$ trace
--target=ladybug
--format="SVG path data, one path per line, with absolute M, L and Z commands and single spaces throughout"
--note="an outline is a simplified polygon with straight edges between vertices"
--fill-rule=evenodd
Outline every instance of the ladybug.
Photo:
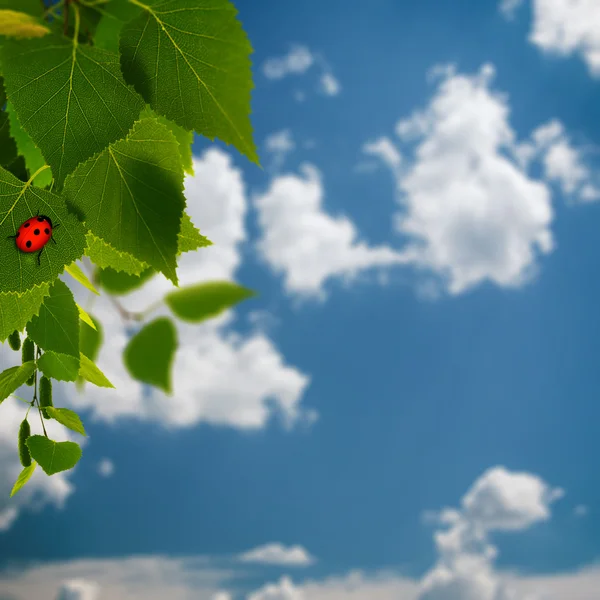
M 44 215 L 39 215 L 39 210 L 37 215 L 26 220 L 19 228 L 16 234 L 8 237 L 15 239 L 15 243 L 18 249 L 23 252 L 28 253 L 39 251 L 37 258 L 38 265 L 40 265 L 40 256 L 46 244 L 51 240 L 56 244 L 56 242 L 53 237 L 53 230 L 60 226 L 60 224 L 53 225 L 51 219 Z

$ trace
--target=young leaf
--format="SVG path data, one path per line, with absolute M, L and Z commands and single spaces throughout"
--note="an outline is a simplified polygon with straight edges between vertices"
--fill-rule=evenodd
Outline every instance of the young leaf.
M 79 313 L 79 317 L 81 321 L 82 321 L 88 325 L 93 328 L 95 328 L 95 325 L 93 321 L 89 315 L 80 305 L 76 303 L 77 308 Z
M 108 292 L 114 295 L 124 295 L 139 288 L 156 273 L 152 268 L 145 269 L 139 276 L 132 275 L 122 272 L 116 271 L 110 267 L 108 268 L 99 270 L 96 275 L 100 286 Z
M 181 229 L 178 238 L 178 253 L 190 252 L 202 247 L 207 247 L 212 245 L 212 243 L 209 239 L 202 235 L 192 222 L 188 214 L 184 212 L 181 223 Z
M 0 293 L 0 342 L 2 342 L 15 330 L 22 331 L 33 316 L 38 314 L 45 297 L 49 295 L 50 286 L 47 282 L 31 289 L 23 294 L 13 293 Z
M 46 377 L 61 381 L 76 381 L 80 366 L 80 362 L 78 358 L 64 354 L 50 351 L 46 351 L 37 361 L 38 368 Z
M 46 165 L 45 160 L 40 150 L 33 142 L 30 137 L 21 126 L 15 111 L 9 101 L 6 108 L 8 115 L 10 126 L 10 134 L 15 141 L 18 153 L 23 156 L 28 170 L 31 175 L 35 173 L 42 167 Z M 43 188 L 51 184 L 52 180 L 52 172 L 50 168 L 47 168 L 38 175 L 31 184 Z
M 131 4 L 141 7 L 144 11 L 123 27 L 120 39 L 121 63 L 125 80 L 134 86 L 155 111 L 188 130 L 194 130 L 212 140 L 216 137 L 234 146 L 252 161 L 258 163 L 249 115 L 250 111 L 250 95 L 252 87 L 250 55 L 252 48 L 236 16 L 237 11 L 229 0 L 179 0 L 174 10 L 172 0 L 152 1 L 131 0 Z
M 96 329 L 94 329 L 84 322 L 80 323 L 80 356 L 83 355 L 89 359 L 92 362 L 96 360 L 103 338 L 103 330 L 100 322 L 92 316 L 91 317 Z M 85 379 L 78 371 L 76 382 L 76 387 L 80 392 L 84 387 Z
M 80 358 L 81 360 L 79 374 L 81 378 L 99 387 L 103 387 L 114 388 L 114 386 L 97 366 L 96 364 L 87 357 L 81 353 Z
M 45 409 L 50 417 L 50 418 L 54 419 L 66 427 L 84 436 L 87 435 L 80 417 L 73 411 L 71 409 L 50 407 Z
M 0 373 L 0 403 L 2 402 L 28 380 L 33 374 L 35 370 L 35 361 L 31 361 L 23 364 L 22 365 L 9 368 Z
M 78 164 L 104 149 L 115 140 L 125 137 L 144 106 L 143 100 L 123 80 L 116 55 L 88 45 L 82 45 L 58 35 L 52 34 L 39 39 L 5 41 L 0 53 L 6 90 L 21 124 L 41 151 L 52 170 L 59 189 L 65 178 Z
M 197 323 L 216 316 L 238 303 L 255 295 L 253 291 L 231 282 L 210 282 L 188 286 L 169 293 L 165 297 L 165 301 L 176 316 L 185 321 Z
M 177 332 L 171 320 L 164 317 L 160 317 L 146 325 L 130 340 L 124 351 L 124 362 L 129 372 L 133 378 L 157 387 L 170 394 L 172 389 L 171 382 L 171 368 L 177 346 Z
M 29 466 L 23 468 L 16 481 L 13 487 L 11 492 L 10 497 L 12 497 L 28 482 L 32 475 L 35 470 L 37 463 L 33 461 Z
M 11 292 L 26 293 L 39 284 L 54 281 L 67 265 L 80 258 L 83 254 L 85 243 L 85 229 L 74 215 L 69 212 L 62 198 L 42 189 L 32 186 L 31 181 L 24 183 L 0 167 L 0 194 L 3 208 L 0 208 L 0 269 L 0 292 Z M 8 237 L 15 235 L 23 222 L 35 215 L 38 210 L 40 214 L 48 216 L 54 224 L 61 224 L 54 232 L 55 243 L 48 243 L 44 248 L 38 265 L 37 252 L 27 253 L 22 252 L 16 247 L 15 240 Z
M 81 458 L 81 449 L 76 443 L 68 441 L 64 442 L 56 442 L 40 435 L 34 435 L 28 439 L 27 444 L 32 457 L 42 468 L 47 475 L 50 475 L 73 468 Z
M 25 13 L 11 10 L 6 10 L 0 9 L 0 35 L 17 38 L 32 38 L 43 37 L 51 31 L 34 17 Z
M 177 280 L 176 270 L 177 238 L 185 202 L 183 194 L 183 174 L 177 141 L 167 128 L 153 119 L 146 119 L 136 123 L 127 138 L 116 142 L 107 149 L 78 167 L 65 181 L 64 197 L 85 215 L 85 221 L 90 231 L 120 251 L 129 253 L 139 260 L 146 262 L 176 284 Z M 118 226 L 113 222 L 116 215 L 118 220 Z
M 65 271 L 72 277 L 82 285 L 95 294 L 99 296 L 99 292 L 95 288 L 86 275 L 76 263 L 72 263 L 72 264 L 65 267 Z
M 38 316 L 34 317 L 27 326 L 28 335 L 42 349 L 79 357 L 79 313 L 71 292 L 65 283 L 60 280 L 56 280 L 50 291 L 50 295 L 44 300 Z

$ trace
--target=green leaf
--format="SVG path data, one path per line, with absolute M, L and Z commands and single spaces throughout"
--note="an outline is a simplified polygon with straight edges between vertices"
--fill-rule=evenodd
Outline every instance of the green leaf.
M 185 287 L 169 293 L 165 296 L 165 301 L 176 316 L 185 321 L 197 323 L 216 316 L 238 303 L 255 295 L 253 291 L 231 282 L 224 281 L 203 283 Z
M 46 165 L 45 160 L 41 152 L 30 137 L 21 126 L 15 111 L 10 102 L 8 101 L 6 111 L 7 111 L 10 125 L 10 133 L 16 144 L 18 153 L 23 156 L 28 170 L 30 174 L 34 174 L 42 167 Z M 47 168 L 38 175 L 32 183 L 36 186 L 44 188 L 50 185 L 52 181 L 52 172 L 50 168 Z
M 42 24 L 40 20 L 25 13 L 12 10 L 0 9 L 0 35 L 17 38 L 38 38 L 47 35 L 50 31 L 46 26 Z
M 172 389 L 171 378 L 171 370 L 172 364 L 178 344 L 177 339 L 177 333 L 175 327 L 170 319 L 164 317 L 160 317 L 145 325 L 129 342 L 124 351 L 124 362 L 131 376 L 140 381 L 157 387 L 170 394 Z
M 113 0 L 106 4 L 96 7 L 96 10 L 103 16 L 96 29 L 94 39 L 94 43 L 97 47 L 119 54 L 119 35 L 124 24 L 136 16 L 140 13 L 140 8 L 137 7 L 125 0 Z
M 181 223 L 181 229 L 178 238 L 178 253 L 180 254 L 186 252 L 193 251 L 199 248 L 211 246 L 212 242 L 207 238 L 200 234 L 199 230 L 193 224 L 188 214 L 184 212 Z
M 24 183 L 5 170 L 0 168 L 0 242 L 0 292 L 12 292 L 25 293 L 38 284 L 54 281 L 66 266 L 82 256 L 85 245 L 85 230 L 75 216 L 68 212 L 64 202 L 61 198 L 45 190 L 32 186 L 30 182 Z M 48 243 L 44 248 L 38 265 L 37 252 L 25 253 L 17 249 L 14 238 L 9 240 L 9 236 L 14 236 L 23 222 L 35 215 L 38 210 L 43 215 L 49 216 L 54 225 L 60 224 L 60 228 L 53 231 L 56 244 Z
M 79 318 L 84 322 L 90 326 L 90 327 L 95 328 L 95 326 L 91 318 L 87 312 L 78 304 L 76 303 L 77 308 L 79 313 Z
M 27 442 L 32 458 L 38 462 L 46 474 L 50 475 L 73 468 L 81 458 L 81 449 L 78 444 L 69 441 L 63 442 L 56 442 L 45 437 L 45 436 L 36 435 L 30 437 Z
M 40 39 L 5 41 L 0 54 L 6 90 L 21 124 L 41 151 L 51 168 L 59 189 L 68 174 L 81 162 L 103 150 L 112 142 L 126 136 L 144 105 L 140 97 L 123 80 L 116 55 L 91 46 L 78 44 L 57 35 L 52 34 Z
M 96 265 L 101 268 L 112 268 L 118 271 L 123 271 L 132 275 L 140 275 L 145 269 L 150 268 L 148 264 L 138 260 L 129 253 L 118 251 L 102 239 L 88 232 L 86 237 L 87 245 L 86 254 L 92 261 Z
M 23 294 L 11 293 L 0 293 L 0 341 L 4 342 L 13 331 L 22 331 L 33 316 L 38 314 L 45 297 L 50 293 L 50 286 L 47 282 L 31 289 Z
M 89 290 L 93 292 L 94 294 L 99 295 L 99 292 L 95 288 L 86 275 L 76 263 L 73 263 L 64 268 L 66 272 L 77 281 Z
M 18 155 L 17 146 L 15 140 L 11 137 L 11 133 L 9 123 L 9 116 L 3 109 L 0 113 L 0 166 L 6 167 L 15 161 Z
M 0 0 L 0 9 L 7 9 L 18 10 L 33 16 L 41 17 L 43 13 L 42 10 L 42 6 L 39 0 Z
M 183 175 L 177 141 L 167 128 L 153 119 L 146 119 L 136 123 L 127 138 L 111 144 L 109 148 L 80 166 L 66 180 L 63 194 L 67 200 L 85 215 L 85 222 L 91 232 L 121 252 L 126 252 L 164 273 L 167 278 L 177 285 L 176 265 L 177 241 L 185 200 L 183 193 Z
M 80 355 L 81 360 L 81 364 L 79 372 L 80 377 L 99 387 L 103 387 L 114 388 L 114 386 L 97 366 L 96 364 L 83 354 Z
M 153 268 L 148 268 L 138 276 L 132 275 L 122 272 L 116 271 L 110 267 L 97 271 L 97 279 L 100 286 L 108 292 L 114 295 L 124 295 L 139 288 L 156 273 Z
M 46 351 L 37 361 L 38 367 L 46 377 L 61 381 L 76 381 L 79 372 L 80 364 L 80 360 L 76 357 L 50 351 Z
M 92 315 L 90 316 L 96 328 L 94 329 L 84 322 L 80 322 L 80 356 L 83 355 L 93 362 L 97 358 L 103 339 L 103 330 L 100 322 Z M 85 378 L 78 373 L 76 384 L 77 389 L 80 391 L 84 389 Z
M 28 380 L 35 371 L 35 361 L 30 361 L 18 366 L 9 368 L 0 373 L 0 404 L 9 396 Z
M 57 279 L 50 291 L 50 295 L 44 300 L 38 316 L 34 317 L 27 326 L 27 333 L 32 340 L 45 351 L 52 351 L 79 358 L 79 312 L 71 292 L 65 283 Z
M 54 419 L 66 427 L 84 436 L 87 436 L 82 422 L 79 416 L 73 411 L 69 409 L 63 408 L 48 407 L 45 409 L 51 419 Z
M 27 467 L 23 468 L 16 481 L 13 487 L 11 492 L 10 497 L 12 497 L 28 482 L 32 475 L 35 470 L 37 463 L 33 462 Z
M 259 162 L 252 136 L 252 128 L 249 117 L 252 84 L 250 56 L 252 48 L 236 16 L 237 11 L 229 0 L 179 0 L 175 9 L 172 0 L 151 1 L 130 0 L 144 11 L 123 27 L 120 40 L 121 62 L 125 80 L 134 86 L 155 111 L 188 130 L 194 130 L 212 140 L 216 137 L 234 146 L 255 163 Z

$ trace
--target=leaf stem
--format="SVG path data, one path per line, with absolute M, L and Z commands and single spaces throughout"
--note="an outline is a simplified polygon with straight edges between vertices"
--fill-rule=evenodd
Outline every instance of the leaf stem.
M 38 346 L 36 346 L 36 369 L 34 372 L 34 395 L 33 399 L 31 403 L 32 407 L 34 404 L 37 406 L 44 435 L 48 439 L 48 435 L 46 431 L 43 417 L 41 408 L 39 403 L 39 399 L 37 397 L 37 360 L 40 356 L 40 350 Z
M 26 184 L 28 187 L 33 181 L 40 173 L 48 168 L 50 168 L 49 165 L 45 164 L 36 171 L 29 179 Z

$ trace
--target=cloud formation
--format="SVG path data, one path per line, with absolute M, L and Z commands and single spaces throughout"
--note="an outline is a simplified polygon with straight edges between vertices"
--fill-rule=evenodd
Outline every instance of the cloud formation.
M 242 562 L 275 565 L 304 567 L 314 564 L 315 560 L 304 547 L 297 545 L 287 547 L 279 543 L 270 543 L 265 545 L 252 549 L 240 555 L 239 558 Z

